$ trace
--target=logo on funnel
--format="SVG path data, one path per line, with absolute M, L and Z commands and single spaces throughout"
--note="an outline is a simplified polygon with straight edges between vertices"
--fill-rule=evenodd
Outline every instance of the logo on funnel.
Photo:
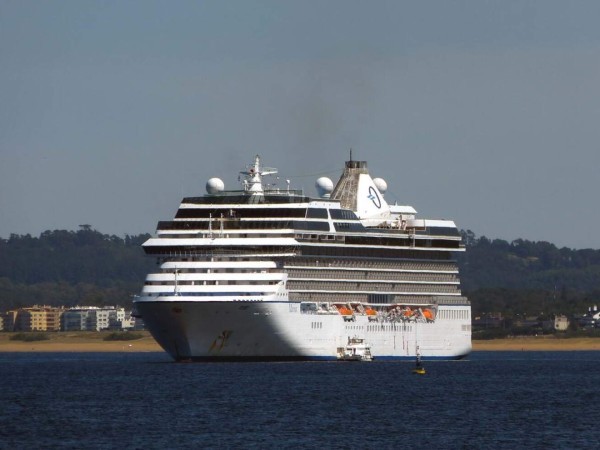
M 368 198 L 372 201 L 377 208 L 381 208 L 381 200 L 378 195 L 375 189 L 371 186 L 369 188 L 369 195 L 366 197 Z

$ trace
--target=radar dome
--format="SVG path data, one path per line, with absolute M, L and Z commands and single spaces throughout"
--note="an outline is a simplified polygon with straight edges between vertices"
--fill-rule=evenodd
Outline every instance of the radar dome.
M 375 178 L 373 181 L 375 185 L 381 194 L 385 194 L 388 188 L 387 184 L 385 180 L 381 178 Z
M 319 196 L 325 198 L 329 197 L 334 188 L 332 180 L 326 177 L 322 177 L 316 180 L 315 186 L 317 190 Z
M 210 195 L 216 194 L 224 190 L 225 186 L 224 187 L 224 183 L 221 179 L 217 178 L 212 178 L 207 181 L 206 186 L 206 190 Z

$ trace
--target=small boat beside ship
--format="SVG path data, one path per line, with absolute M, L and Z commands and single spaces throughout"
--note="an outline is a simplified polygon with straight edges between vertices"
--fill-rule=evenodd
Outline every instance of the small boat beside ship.
M 346 346 L 337 348 L 337 359 L 343 361 L 364 361 L 366 362 L 374 360 L 371 353 L 370 345 L 366 344 L 364 339 L 356 337 L 349 338 Z

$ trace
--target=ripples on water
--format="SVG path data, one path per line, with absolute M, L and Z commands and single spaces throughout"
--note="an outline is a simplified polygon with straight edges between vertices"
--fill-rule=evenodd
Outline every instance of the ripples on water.
M 176 364 L 161 353 L 81 354 L 0 354 L 0 448 L 283 448 L 538 448 L 598 448 L 600 352 L 477 352 L 464 362 L 426 362 L 427 376 L 412 375 L 412 364 L 396 362 L 350 363 L 214 363 Z

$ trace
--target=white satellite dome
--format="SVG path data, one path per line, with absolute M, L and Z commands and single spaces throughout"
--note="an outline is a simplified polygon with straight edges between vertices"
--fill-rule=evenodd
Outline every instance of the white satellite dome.
M 225 187 L 224 182 L 219 178 L 214 177 L 208 180 L 206 184 L 206 189 L 207 193 L 213 195 L 223 191 Z
M 381 194 L 385 194 L 388 188 L 387 184 L 385 180 L 381 178 L 374 178 L 373 181 L 375 185 Z
M 333 190 L 334 187 L 331 179 L 327 177 L 322 177 L 316 180 L 315 186 L 317 190 L 319 196 L 324 198 L 328 198 Z

